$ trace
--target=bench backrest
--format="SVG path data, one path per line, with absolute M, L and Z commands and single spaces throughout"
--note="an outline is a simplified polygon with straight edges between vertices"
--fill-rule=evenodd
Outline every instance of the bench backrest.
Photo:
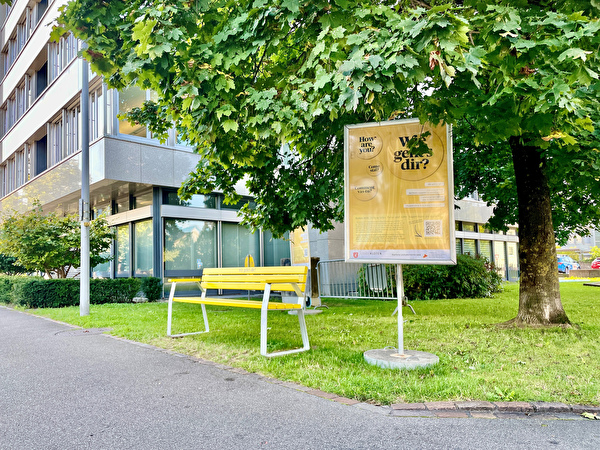
M 265 284 L 270 283 L 272 291 L 287 291 L 296 292 L 299 296 L 303 296 L 306 288 L 307 271 L 307 267 L 303 266 L 281 266 L 277 267 L 250 267 L 228 268 L 203 268 L 201 286 L 204 291 L 208 289 L 241 290 L 264 290 Z

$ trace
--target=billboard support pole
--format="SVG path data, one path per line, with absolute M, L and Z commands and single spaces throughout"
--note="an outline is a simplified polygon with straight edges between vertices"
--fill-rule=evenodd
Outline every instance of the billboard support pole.
M 397 309 L 398 315 L 398 348 L 397 346 L 398 355 L 404 355 L 403 332 L 403 315 L 402 310 L 404 295 L 404 291 L 402 269 L 402 265 L 397 263 L 396 268 L 397 297 L 398 303 Z

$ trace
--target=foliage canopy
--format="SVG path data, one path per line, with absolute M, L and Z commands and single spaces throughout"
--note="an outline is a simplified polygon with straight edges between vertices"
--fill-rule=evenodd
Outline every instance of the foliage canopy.
M 184 140 L 194 145 L 205 158 L 182 188 L 182 195 L 221 189 L 235 200 L 234 185 L 244 180 L 259 203 L 255 210 L 244 210 L 247 224 L 271 229 L 277 234 L 310 222 L 319 228 L 328 229 L 332 219 L 342 219 L 342 135 L 344 124 L 411 116 L 435 122 L 443 121 L 458 125 L 460 170 L 456 179 L 464 191 L 478 188 L 487 201 L 496 203 L 497 227 L 516 221 L 514 177 L 508 139 L 515 136 L 543 152 L 549 165 L 556 227 L 563 237 L 566 231 L 600 215 L 592 196 L 597 193 L 600 154 L 595 150 L 599 137 L 592 124 L 597 120 L 599 23 L 597 1 L 518 1 L 400 2 L 257 0 L 233 1 L 115 1 L 102 3 L 80 0 L 67 4 L 59 22 L 88 43 L 87 56 L 113 87 L 124 87 L 132 82 L 160 93 L 160 99 L 131 114 L 132 120 L 149 121 L 158 135 L 174 123 Z M 488 183 L 499 164 L 503 168 L 500 183 Z

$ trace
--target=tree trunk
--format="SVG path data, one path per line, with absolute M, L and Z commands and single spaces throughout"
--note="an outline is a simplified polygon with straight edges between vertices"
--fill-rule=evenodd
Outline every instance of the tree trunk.
M 543 325 L 568 324 L 569 320 L 563 308 L 560 297 L 555 236 L 553 227 L 550 191 L 548 185 L 545 161 L 536 147 L 524 145 L 517 136 L 510 139 L 512 152 L 518 199 L 520 279 L 519 306 L 517 317 L 510 322 L 517 324 Z

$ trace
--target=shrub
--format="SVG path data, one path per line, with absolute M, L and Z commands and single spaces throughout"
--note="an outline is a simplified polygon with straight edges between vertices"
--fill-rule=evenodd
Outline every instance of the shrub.
M 155 277 L 146 277 L 141 279 L 141 289 L 145 296 L 150 302 L 159 300 L 162 296 L 162 279 Z
M 17 304 L 29 308 L 37 308 L 74 306 L 79 305 L 80 298 L 80 279 L 45 279 L 38 277 L 18 277 L 0 277 L 0 302 Z M 90 280 L 90 303 L 95 304 L 132 302 L 140 288 L 140 278 L 121 278 L 119 279 L 96 279 Z
M 490 263 L 484 258 L 479 257 L 473 258 L 467 255 L 458 255 L 456 265 L 402 265 L 405 296 L 407 300 L 456 298 L 473 298 L 488 297 L 500 290 L 502 279 L 495 269 L 494 265 Z M 385 267 L 388 286 L 391 294 L 396 295 L 396 269 L 395 265 L 390 264 Z M 367 266 L 363 265 L 357 275 L 358 292 L 369 292 L 367 277 Z
M 141 283 L 139 278 L 117 278 L 115 279 L 96 279 L 90 280 L 90 303 L 93 304 L 118 303 L 125 303 L 132 302 L 132 300 L 137 294 L 140 288 Z
M 454 298 L 474 298 L 489 297 L 494 293 L 500 291 L 502 279 L 495 269 L 494 265 L 484 258 L 479 257 L 473 258 L 467 255 L 458 255 L 457 265 L 409 265 L 403 266 L 403 274 L 406 299 L 412 300 Z

